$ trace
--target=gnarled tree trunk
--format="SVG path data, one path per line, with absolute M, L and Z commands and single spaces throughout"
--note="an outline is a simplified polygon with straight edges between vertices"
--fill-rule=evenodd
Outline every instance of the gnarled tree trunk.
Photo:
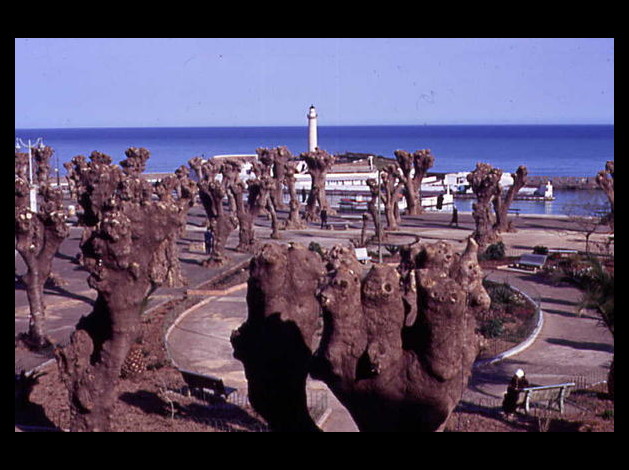
M 176 241 L 185 233 L 188 211 L 194 204 L 194 199 L 198 191 L 196 184 L 188 178 L 188 169 L 182 165 L 175 175 L 168 175 L 153 185 L 160 201 L 169 204 L 175 204 L 179 209 L 178 214 L 180 230 L 171 232 L 161 244 L 155 255 L 156 264 L 167 266 L 165 279 L 154 279 L 159 283 L 169 287 L 180 287 L 186 285 L 187 281 L 182 272 L 179 260 L 179 250 Z
M 317 430 L 309 418 L 305 406 L 305 381 L 308 370 L 313 377 L 324 381 L 351 414 L 361 431 L 441 431 L 465 389 L 479 347 L 474 310 L 488 308 L 490 300 L 482 285 L 482 273 L 477 261 L 477 245 L 471 238 L 464 253 L 460 256 L 445 242 L 417 245 L 404 251 L 403 261 L 397 269 L 386 265 L 375 265 L 365 277 L 352 249 L 335 246 L 321 258 L 297 243 L 290 246 L 268 245 L 252 260 L 248 294 L 249 315 L 247 321 L 231 336 L 236 356 L 245 366 L 253 406 L 270 423 L 273 430 Z M 311 357 L 320 318 L 319 305 L 323 313 L 322 336 L 317 349 Z
M 30 348 L 39 349 L 46 347 L 51 343 L 46 333 L 45 318 L 44 285 L 51 272 L 53 259 L 63 241 L 70 234 L 66 223 L 67 215 L 62 203 L 62 194 L 60 188 L 51 186 L 49 175 L 50 168 L 49 161 L 53 153 L 52 147 L 32 149 L 34 167 L 32 171 L 34 184 L 38 186 L 35 196 L 38 200 L 37 212 L 31 211 L 28 169 L 28 154 L 15 152 L 15 225 L 16 249 L 22 257 L 28 270 L 21 278 L 26 288 L 30 311 L 28 332 L 20 337 Z
M 397 150 L 394 153 L 402 173 L 399 177 L 404 186 L 404 194 L 407 204 L 406 214 L 410 215 L 417 215 L 422 213 L 423 209 L 421 203 L 421 183 L 426 173 L 434 165 L 434 157 L 428 148 L 423 150 L 419 150 L 411 154 L 407 151 Z
M 381 197 L 384 204 L 385 214 L 387 222 L 387 229 L 391 231 L 395 231 L 399 228 L 398 224 L 400 219 L 398 203 L 399 197 L 399 190 L 398 181 L 399 175 L 397 165 L 387 165 L 381 173 Z
M 243 363 L 248 383 L 249 398 L 253 406 L 266 420 L 273 431 L 319 431 L 308 412 L 305 385 L 319 321 L 319 306 L 316 296 L 316 290 L 320 278 L 325 272 L 320 255 L 300 245 L 282 246 L 275 244 L 266 244 L 251 261 L 247 295 L 248 315 L 246 322 L 232 333 L 231 341 L 234 349 L 234 357 Z
M 614 161 L 607 161 L 606 164 L 605 170 L 599 171 L 596 177 L 596 182 L 606 195 L 610 204 L 610 213 L 607 218 L 607 222 L 612 232 L 614 231 Z
M 320 295 L 324 314 L 324 332 L 316 355 L 313 376 L 324 381 L 350 413 L 361 431 L 442 431 L 466 387 L 479 346 L 473 309 L 489 307 L 489 297 L 482 287 L 482 274 L 476 259 L 477 244 L 470 239 L 465 253 L 459 257 L 448 243 L 440 242 L 420 246 L 411 256 L 405 254 L 406 264 L 397 268 L 385 265 L 375 265 L 362 280 L 353 269 L 340 266 L 329 278 Z
M 197 183 L 200 199 L 208 219 L 208 227 L 214 237 L 214 242 L 208 259 L 204 261 L 203 266 L 216 266 L 225 263 L 227 259 L 224 252 L 226 242 L 230 234 L 238 225 L 236 217 L 226 212 L 223 206 L 223 200 L 228 193 L 227 185 L 232 179 L 233 174 L 239 175 L 239 167 L 228 166 L 224 163 L 218 163 L 214 160 L 204 160 L 199 157 L 195 157 L 189 161 L 189 165 L 195 172 L 197 176 Z M 217 181 L 216 177 L 220 173 L 224 174 L 222 182 Z
M 326 198 L 325 183 L 327 173 L 332 167 L 335 160 L 334 156 L 329 154 L 325 151 L 317 148 L 314 152 L 301 153 L 300 156 L 306 163 L 308 167 L 308 172 L 311 176 L 311 189 L 307 199 L 304 217 L 306 221 L 318 221 L 321 210 L 325 209 L 329 215 L 333 215 L 335 212 L 330 206 Z
M 181 229 L 180 208 L 176 203 L 152 200 L 152 186 L 140 176 L 149 153 L 144 149 L 132 148 L 126 151 L 127 159 L 120 163 L 124 171 L 114 165 L 107 164 L 97 154 L 90 164 L 88 170 L 82 173 L 81 199 L 85 213 L 99 215 L 89 236 L 81 246 L 85 265 L 90 273 L 88 284 L 99 292 L 92 312 L 80 320 L 68 346 L 56 349 L 55 353 L 60 373 L 70 394 L 71 421 L 70 426 L 71 431 L 109 431 L 111 419 L 121 367 L 132 345 L 140 333 L 140 317 L 148 295 L 166 275 L 169 265 L 160 263 L 155 254 L 162 243 Z
M 491 165 L 484 163 L 477 163 L 475 170 L 468 175 L 467 178 L 475 195 L 478 199 L 472 206 L 473 210 L 472 215 L 475 221 L 476 228 L 473 234 L 474 239 L 483 250 L 489 245 L 502 240 L 495 228 L 495 219 L 491 209 L 491 205 L 494 198 L 500 196 L 500 187 L 499 182 L 502 175 L 502 170 L 493 168 Z
M 284 221 L 283 228 L 287 230 L 298 230 L 306 228 L 307 224 L 301 219 L 300 210 L 301 205 L 297 193 L 295 185 L 295 174 L 297 173 L 296 162 L 289 161 L 291 162 L 286 162 L 284 172 L 284 181 L 288 188 L 290 197 L 288 219 Z
M 283 209 L 286 207 L 283 201 L 283 185 L 286 184 L 286 173 L 287 163 L 292 159 L 292 155 L 286 146 L 280 146 L 272 149 L 262 148 L 256 149 L 259 161 L 272 169 L 272 173 L 270 176 L 275 180 L 276 184 L 271 194 L 271 198 L 276 209 Z
M 366 179 L 366 183 L 370 190 L 371 198 L 368 204 L 368 213 L 370 214 L 374 224 L 375 230 L 375 238 L 381 241 L 385 239 L 386 235 L 383 231 L 379 216 L 379 209 L 378 204 L 381 197 L 380 188 L 376 180 L 372 178 Z
M 514 232 L 516 231 L 508 219 L 508 211 L 515 197 L 521 188 L 525 186 L 528 172 L 526 166 L 519 166 L 515 173 L 512 173 L 513 180 L 513 184 L 503 196 L 502 189 L 499 184 L 499 194 L 495 197 L 493 201 L 496 219 L 493 229 L 497 232 Z

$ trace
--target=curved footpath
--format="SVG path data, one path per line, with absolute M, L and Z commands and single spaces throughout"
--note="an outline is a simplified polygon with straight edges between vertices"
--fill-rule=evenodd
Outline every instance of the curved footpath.
M 489 279 L 499 281 L 505 280 L 531 297 L 541 300 L 544 322 L 534 341 L 525 349 L 496 363 L 475 369 L 462 401 L 469 404 L 490 403 L 493 407 L 501 400 L 510 377 L 517 368 L 523 368 L 532 384 L 556 383 L 576 379 L 589 384 L 605 379 L 614 351 L 612 335 L 592 314 L 577 315 L 576 310 L 580 292 L 572 287 L 556 287 L 540 283 L 532 275 L 497 269 L 489 273 Z M 246 284 L 220 292 L 214 292 L 180 315 L 167 333 L 167 345 L 172 359 L 180 367 L 221 377 L 227 386 L 233 387 L 246 394 L 247 387 L 242 364 L 234 359 L 229 339 L 232 331 L 241 325 L 246 318 Z M 52 337 L 62 343 L 66 341 L 80 316 L 89 313 L 95 294 L 85 283 L 86 274 L 68 261 L 78 252 L 80 229 L 73 227 L 70 238 L 65 241 L 52 269 L 68 283 L 61 288 L 46 290 L 48 328 Z M 553 248 L 583 248 L 583 238 L 565 230 L 567 221 L 548 217 L 521 216 L 514 219 L 519 232 L 503 236 L 510 256 L 532 251 L 534 245 L 543 245 Z M 399 237 L 406 231 L 417 235 L 429 242 L 440 239 L 461 244 L 474 228 L 470 214 L 460 214 L 460 225 L 458 229 L 448 227 L 449 214 L 430 214 L 425 216 L 405 218 Z M 326 394 L 329 409 L 319 424 L 327 432 L 357 432 L 356 427 L 346 411 L 322 382 L 310 380 L 307 389 Z M 208 270 L 198 265 L 203 255 L 181 251 L 182 269 L 191 286 L 199 287 L 210 278 L 222 274 L 247 260 L 250 256 L 229 252 L 234 262 L 225 268 Z M 354 220 L 349 231 L 321 230 L 313 224 L 307 230 L 290 232 L 290 239 L 307 245 L 313 240 L 326 247 L 359 237 L 361 222 Z M 15 287 L 15 333 L 25 330 L 28 324 L 28 307 L 24 291 Z M 42 364 L 47 359 L 16 349 L 16 369 L 31 369 Z M 185 294 L 186 289 L 160 289 L 151 298 L 149 309 Z M 202 211 L 191 216 L 199 221 L 188 226 L 185 243 L 202 240 Z M 256 225 L 257 236 L 262 240 L 268 239 L 269 227 Z M 227 247 L 235 246 L 238 236 L 234 232 L 228 241 Z M 16 273 L 24 271 L 20 257 L 16 255 Z
M 591 312 L 578 313 L 578 303 L 582 293 L 576 288 L 567 286 L 557 287 L 539 282 L 534 276 L 503 270 L 495 270 L 487 277 L 492 281 L 505 281 L 541 303 L 543 322 L 539 331 L 529 346 L 523 349 L 517 348 L 513 354 L 495 363 L 475 368 L 467 390 L 463 397 L 463 401 L 476 402 L 502 398 L 507 385 L 515 370 L 522 368 L 526 373 L 529 382 L 533 385 L 543 385 L 573 381 L 580 385 L 589 385 L 605 380 L 614 354 L 613 338 L 607 327 Z

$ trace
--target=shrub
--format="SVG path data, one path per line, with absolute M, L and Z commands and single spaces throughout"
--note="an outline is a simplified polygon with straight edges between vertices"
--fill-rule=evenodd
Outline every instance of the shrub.
M 493 318 L 483 322 L 480 327 L 480 331 L 483 336 L 487 338 L 495 338 L 500 336 L 503 332 L 504 320 L 500 318 Z
M 505 247 L 502 241 L 497 243 L 489 245 L 484 252 L 479 257 L 479 259 L 486 260 L 498 260 L 504 258 L 505 254 Z
M 536 245 L 538 246 L 533 247 L 533 252 L 534 254 L 547 255 L 548 253 L 548 249 L 546 246 L 540 245 Z
M 314 241 L 309 243 L 308 249 L 317 253 L 323 258 L 324 255 L 323 250 L 320 244 Z
M 400 249 L 400 248 L 398 245 L 386 244 L 384 245 L 387 250 L 392 256 L 398 253 Z

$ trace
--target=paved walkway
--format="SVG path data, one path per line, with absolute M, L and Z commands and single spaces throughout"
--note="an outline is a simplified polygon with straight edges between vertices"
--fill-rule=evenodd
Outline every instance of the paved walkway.
M 543 325 L 534 342 L 524 350 L 495 364 L 479 368 L 475 370 L 463 399 L 469 401 L 497 398 L 502 399 L 506 386 L 516 369 L 522 368 L 526 373 L 528 379 L 532 385 L 545 385 L 573 381 L 591 384 L 606 379 L 614 351 L 613 337 L 609 331 L 592 312 L 578 313 L 578 303 L 582 293 L 574 287 L 556 287 L 539 282 L 532 275 L 496 270 L 489 274 L 488 279 L 496 281 L 506 281 L 527 294 L 535 300 L 541 301 Z
M 514 369 L 524 368 L 531 383 L 546 384 L 581 376 L 604 379 L 613 355 L 613 339 L 607 329 L 592 315 L 576 315 L 576 306 L 580 293 L 575 289 L 541 284 L 529 275 L 497 270 L 488 277 L 493 280 L 506 280 L 532 297 L 541 299 L 545 322 L 540 334 L 529 348 L 497 364 L 475 370 L 463 401 L 500 400 Z M 231 332 L 242 324 L 247 314 L 245 297 L 246 289 L 244 285 L 218 295 L 207 297 L 183 314 L 171 328 L 168 335 L 168 347 L 173 360 L 181 367 L 222 377 L 227 385 L 246 392 L 246 383 L 242 364 L 234 359 L 229 339 Z M 54 262 L 53 271 L 69 283 L 62 288 L 46 290 L 48 328 L 52 337 L 61 344 L 67 340 L 80 316 L 90 313 L 95 294 L 84 281 L 88 275 L 69 260 L 77 254 L 80 229 L 74 227 Z M 523 230 L 503 236 L 509 256 L 530 251 L 533 246 L 540 244 L 553 248 L 583 248 L 584 238 L 567 231 L 569 220 L 521 216 L 516 221 L 516 227 L 535 230 L 535 237 Z M 470 214 L 460 214 L 460 228 L 447 228 L 449 214 L 430 214 L 406 219 L 400 232 L 393 237 L 395 243 L 408 243 L 417 235 L 428 241 L 440 239 L 462 244 L 474 227 Z M 192 211 L 189 229 L 181 243 L 182 268 L 189 281 L 188 288 L 195 288 L 217 275 L 248 259 L 248 255 L 230 252 L 234 263 L 221 269 L 202 268 L 198 262 L 205 256 L 184 250 L 188 243 L 202 240 L 201 228 L 204 216 L 199 210 Z M 328 247 L 360 236 L 361 221 L 356 217 L 348 231 L 319 230 L 314 224 L 307 230 L 284 233 L 284 242 L 291 240 L 308 245 L 312 240 Z M 328 391 L 328 403 L 332 412 L 323 424 L 323 430 L 331 432 L 357 432 L 356 427 L 346 411 Z M 15 333 L 26 330 L 28 323 L 28 309 L 24 290 L 15 287 Z M 159 288 L 151 298 L 149 308 L 184 295 L 186 288 L 176 289 Z M 33 368 L 46 360 L 43 356 L 16 352 L 16 370 Z M 268 239 L 269 229 L 263 224 L 256 227 L 256 235 L 263 240 Z M 328 390 L 322 382 L 310 380 L 307 387 L 312 390 Z M 16 273 L 25 272 L 20 257 L 16 255 Z M 235 246 L 238 233 L 234 232 L 228 241 L 227 247 Z

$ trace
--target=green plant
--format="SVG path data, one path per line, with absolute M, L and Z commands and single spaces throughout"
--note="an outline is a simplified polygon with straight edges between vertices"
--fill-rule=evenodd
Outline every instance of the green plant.
M 591 308 L 597 311 L 605 325 L 609 328 L 610 332 L 614 335 L 614 274 L 605 268 L 595 257 L 589 260 L 589 266 L 581 280 L 581 287 L 583 291 L 579 306 L 581 310 L 585 308 Z
M 314 241 L 309 243 L 308 249 L 317 253 L 322 257 L 324 256 L 323 250 L 320 244 Z
M 547 255 L 549 250 L 548 249 L 546 246 L 540 245 L 535 245 L 537 246 L 533 247 L 533 252 L 534 254 Z
M 497 243 L 489 245 L 483 253 L 479 257 L 479 259 L 484 260 L 498 260 L 504 258 L 505 254 L 505 247 L 503 242 L 497 242 Z
M 484 337 L 489 338 L 494 338 L 499 337 L 503 333 L 504 327 L 504 320 L 500 318 L 493 318 L 482 322 L 480 328 L 480 332 Z
M 394 255 L 399 252 L 400 248 L 398 245 L 386 244 L 384 246 L 391 255 Z
M 512 303 L 514 300 L 514 293 L 509 284 L 505 282 L 503 283 L 493 283 L 486 286 L 486 289 L 493 305 L 506 305 Z

